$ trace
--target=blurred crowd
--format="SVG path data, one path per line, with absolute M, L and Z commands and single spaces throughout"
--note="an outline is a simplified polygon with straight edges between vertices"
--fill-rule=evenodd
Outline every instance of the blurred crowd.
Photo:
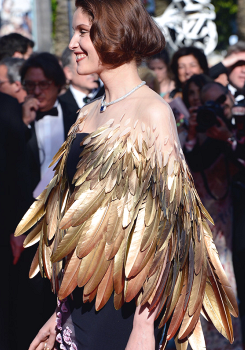
M 38 331 L 52 313 L 56 305 L 56 298 L 51 292 L 49 282 L 39 274 L 32 279 L 28 279 L 28 273 L 36 248 L 35 239 L 25 243 L 25 236 L 14 237 L 15 228 L 29 207 L 50 181 L 54 172 L 49 166 L 53 157 L 63 143 L 70 128 L 76 120 L 78 110 L 87 103 L 103 95 L 105 90 L 97 74 L 79 76 L 76 71 L 75 55 L 67 47 L 60 58 L 47 52 L 33 53 L 34 42 L 16 33 L 0 37 L 0 121 L 1 125 L 0 150 L 0 180 L 1 210 L 0 263 L 2 274 L 0 301 L 0 328 L 3 336 L 1 340 L 0 349 L 26 350 Z M 204 205 L 214 219 L 215 225 L 211 227 L 220 258 L 233 290 L 237 293 L 240 311 L 240 319 L 233 319 L 235 343 L 231 346 L 203 317 L 203 325 L 208 349 L 218 350 L 231 349 L 241 350 L 245 341 L 245 146 L 245 42 L 240 42 L 228 48 L 226 57 L 211 68 L 204 53 L 196 47 L 182 47 L 170 58 L 166 49 L 139 66 L 139 76 L 172 107 L 181 144 L 193 176 L 197 191 Z M 23 244 L 32 248 L 23 250 Z

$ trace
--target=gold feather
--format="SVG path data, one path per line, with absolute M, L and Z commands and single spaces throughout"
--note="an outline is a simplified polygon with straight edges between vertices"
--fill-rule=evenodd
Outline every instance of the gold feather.
M 145 227 L 144 219 L 145 215 L 145 208 L 142 208 L 139 212 L 136 223 L 135 228 L 132 234 L 131 235 L 131 240 L 128 251 L 126 260 L 125 273 L 127 278 L 131 278 L 133 276 L 132 275 L 131 271 L 133 267 L 138 255 L 140 252 L 140 248 L 142 237 L 144 233 Z
M 108 222 L 108 206 L 103 208 L 103 207 L 98 209 L 92 217 L 87 221 L 86 221 L 85 225 L 83 229 L 83 234 L 81 235 L 77 245 L 77 249 L 76 251 L 78 256 L 81 258 L 85 256 L 90 253 L 90 252 L 97 244 L 101 239 L 106 229 L 106 226 Z
M 224 293 L 221 287 L 218 282 L 215 278 L 211 268 L 209 268 L 209 278 L 211 282 L 215 296 L 217 304 L 218 304 L 219 310 L 221 317 L 222 323 L 229 341 L 230 341 L 231 344 L 234 340 L 233 335 L 232 323 L 230 313 L 224 297 Z
M 219 309 L 214 292 L 211 284 L 210 281 L 207 281 L 203 303 L 205 314 L 208 318 L 213 324 L 220 333 L 228 340 L 228 337 L 225 330 L 223 325 L 222 320 Z
M 119 249 L 114 258 L 114 263 L 113 280 L 115 292 L 118 295 L 122 293 L 124 289 L 125 276 L 124 265 L 125 245 L 126 238 L 124 237 Z
M 99 260 L 101 257 L 104 251 L 105 245 L 105 241 L 103 238 L 94 249 L 86 256 L 82 259 L 78 275 L 78 286 L 80 287 L 84 286 L 95 272 L 98 265 Z
M 211 262 L 214 267 L 215 271 L 215 273 L 218 277 L 219 280 L 230 303 L 230 312 L 236 317 L 238 317 L 238 313 L 239 313 L 235 295 L 231 289 L 229 282 L 218 257 L 218 253 L 211 237 L 207 235 L 204 236 L 204 237 L 209 257 Z
M 24 248 L 25 248 L 29 247 L 33 245 L 39 241 L 42 227 L 43 223 L 43 220 L 40 220 L 40 221 L 32 230 L 27 236 L 23 244 Z
M 75 249 L 71 256 L 68 260 L 65 267 L 65 271 L 64 276 L 58 293 L 58 297 L 61 301 L 62 300 L 72 293 L 75 288 L 76 288 L 77 284 L 77 278 L 79 270 L 79 267 L 81 263 L 81 259 L 78 258 L 76 254 L 76 253 Z
M 188 340 L 183 341 L 179 341 L 178 338 L 178 336 L 177 336 L 173 339 L 175 340 L 176 350 L 187 350 L 188 344 L 189 343 Z
M 98 311 L 101 309 L 101 307 L 102 309 L 109 299 L 113 291 L 113 261 L 112 261 L 109 266 L 106 273 L 100 283 L 98 287 L 95 306 L 97 312 Z
M 79 240 L 81 234 L 82 234 L 85 223 L 77 227 L 72 227 L 68 230 L 67 231 L 64 237 L 51 257 L 51 260 L 53 263 L 61 260 L 75 249 Z M 78 255 L 80 258 L 79 254 Z
M 193 332 L 190 336 L 189 338 L 188 336 L 189 343 L 193 350 L 202 350 L 206 349 L 206 347 L 204 337 L 200 320 L 200 317 Z
M 170 340 L 177 332 L 183 319 L 184 313 L 185 313 L 184 306 L 185 299 L 187 288 L 187 272 L 184 272 L 183 275 L 183 284 L 180 296 L 177 303 L 168 329 L 167 336 L 167 340 Z
M 149 260 L 145 267 L 142 269 L 138 275 L 128 280 L 127 281 L 126 287 L 125 300 L 126 302 L 130 302 L 138 293 L 140 291 L 147 276 L 153 259 L 153 255 L 152 255 Z
M 29 278 L 31 278 L 35 277 L 40 270 L 39 267 L 39 247 L 38 247 L 34 257 L 32 261 L 32 262 L 29 273 Z
M 30 245 L 39 240 L 39 248 L 32 265 L 31 276 L 38 271 L 37 260 L 41 274 L 51 279 L 53 290 L 62 298 L 70 294 L 76 286 L 84 287 L 83 298 L 84 302 L 91 302 L 96 296 L 96 309 L 101 309 L 106 303 L 114 289 L 114 305 L 118 309 L 126 302 L 136 298 L 137 305 L 149 304 L 149 311 L 157 310 L 156 318 L 165 310 L 160 327 L 172 317 L 165 335 L 162 348 L 166 345 L 168 339 L 174 335 L 177 349 L 186 350 L 189 338 L 192 347 L 196 348 L 199 341 L 203 348 L 203 340 L 198 317 L 202 311 L 231 342 L 233 337 L 230 313 L 236 315 L 238 311 L 236 302 L 219 260 L 206 219 L 213 221 L 202 204 L 194 187 L 193 180 L 171 126 L 165 135 L 165 128 L 156 130 L 156 123 L 149 118 L 137 126 L 132 117 L 127 117 L 122 123 L 114 125 L 114 120 L 110 120 L 85 138 L 82 143 L 84 147 L 77 165 L 77 171 L 74 177 L 75 190 L 71 192 L 65 171 L 69 150 L 77 132 L 85 126 L 87 119 L 83 113 L 69 132 L 68 138 L 54 158 L 57 163 L 55 167 L 55 177 L 24 217 L 16 231 L 17 236 L 34 226 L 24 245 Z M 65 262 L 65 269 L 62 273 L 62 266 Z
M 114 306 L 116 310 L 119 310 L 122 306 L 124 304 L 124 300 L 123 293 L 118 294 L 117 295 L 115 291 L 114 294 Z
M 28 230 L 34 225 L 42 218 L 45 213 L 45 210 L 43 205 L 44 203 L 43 199 L 45 195 L 46 189 L 37 199 L 31 206 L 18 225 L 15 232 L 15 237 L 19 236 Z

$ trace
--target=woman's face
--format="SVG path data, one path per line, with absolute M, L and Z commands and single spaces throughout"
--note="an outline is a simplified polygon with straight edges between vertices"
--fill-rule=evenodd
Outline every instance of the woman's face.
M 73 18 L 73 24 L 74 34 L 70 42 L 69 47 L 74 53 L 76 55 L 77 71 L 79 74 L 84 75 L 95 73 L 99 74 L 102 67 L 100 62 L 99 57 L 95 49 L 91 40 L 90 35 L 91 22 L 89 16 L 84 12 L 79 7 L 75 12 Z
M 154 71 L 157 77 L 158 83 L 161 84 L 167 77 L 167 66 L 162 59 L 151 59 L 148 64 L 149 68 L 153 71 Z
M 192 75 L 197 74 L 201 74 L 204 72 L 203 71 L 198 62 L 196 58 L 192 55 L 186 55 L 188 56 L 183 56 L 178 59 L 178 77 L 181 83 L 183 83 L 187 81 Z
M 188 100 L 190 107 L 197 107 L 201 106 L 200 93 L 200 88 L 193 82 L 192 81 L 189 85 L 188 94 Z

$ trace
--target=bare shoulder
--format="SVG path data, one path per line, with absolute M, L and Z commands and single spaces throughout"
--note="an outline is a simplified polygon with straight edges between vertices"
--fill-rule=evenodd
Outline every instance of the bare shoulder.
M 88 103 L 82 107 L 79 114 L 82 113 L 87 114 L 91 112 L 89 111 L 92 111 L 100 102 L 102 98 L 103 97 L 100 97 L 96 99 L 95 100 Z
M 172 115 L 172 111 L 168 103 L 159 95 L 153 91 L 149 89 L 145 93 L 142 97 L 140 103 L 139 112 L 141 120 L 143 120 L 146 122 L 154 123 L 158 125 L 167 120 L 169 121 L 169 119 Z

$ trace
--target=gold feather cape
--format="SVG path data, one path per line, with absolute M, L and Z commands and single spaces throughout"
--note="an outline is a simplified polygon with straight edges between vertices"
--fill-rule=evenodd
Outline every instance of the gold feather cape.
M 76 190 L 70 191 L 66 173 L 66 163 L 71 144 L 77 132 L 82 132 L 88 113 L 81 111 L 77 121 L 71 129 L 66 140 L 54 158 L 53 164 L 57 162 L 54 178 L 24 216 L 16 230 L 16 237 L 31 229 L 23 245 L 27 247 L 40 242 L 30 270 L 30 277 L 35 276 L 39 271 L 51 281 L 53 290 L 61 300 L 69 295 L 78 286 L 83 288 L 83 302 L 90 302 L 96 297 L 96 310 L 100 310 L 114 292 L 114 304 L 116 309 L 135 298 L 138 305 L 148 304 L 150 310 L 158 309 L 156 318 L 161 314 L 160 326 L 167 325 L 162 346 L 163 350 L 168 340 L 174 337 L 177 349 L 187 349 L 188 341 L 192 348 L 197 350 L 206 348 L 199 318 L 201 312 L 231 343 L 233 339 L 231 315 L 238 316 L 238 310 L 236 300 L 220 262 L 207 220 L 212 220 L 199 198 L 179 144 L 174 120 L 170 112 L 164 127 L 160 128 L 158 121 L 150 116 L 144 120 L 134 120 L 123 115 L 117 125 L 112 119 L 86 137 L 82 143 L 84 145 L 73 181 Z

